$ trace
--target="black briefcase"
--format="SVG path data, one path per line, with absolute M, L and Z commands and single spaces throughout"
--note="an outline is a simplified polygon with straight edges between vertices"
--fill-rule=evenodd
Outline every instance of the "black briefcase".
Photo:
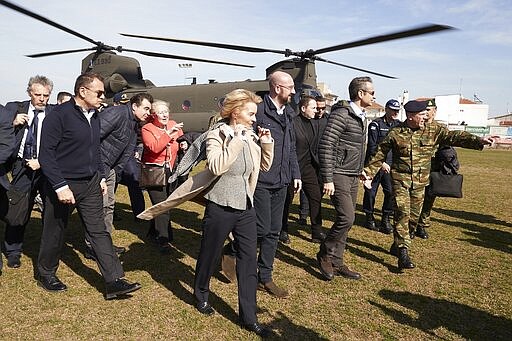
M 463 197 L 462 190 L 463 178 L 462 174 L 444 174 L 440 172 L 431 172 L 430 175 L 429 194 L 432 196 L 444 197 L 461 198 Z

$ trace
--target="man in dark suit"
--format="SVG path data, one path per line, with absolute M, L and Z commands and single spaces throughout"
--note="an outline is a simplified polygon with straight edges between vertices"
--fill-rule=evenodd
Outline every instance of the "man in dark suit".
M 322 194 L 321 187 L 321 182 L 319 176 L 318 143 L 325 127 L 325 120 L 317 119 L 315 117 L 317 113 L 317 100 L 313 97 L 307 96 L 303 96 L 299 104 L 300 114 L 294 118 L 294 123 L 296 142 L 296 151 L 301 177 L 303 190 L 307 198 L 309 204 L 309 208 L 311 224 L 311 238 L 313 243 L 320 243 L 324 240 L 326 235 L 322 228 L 321 205 Z
M 15 147 L 9 162 L 12 167 L 12 178 L 11 185 L 14 189 L 30 194 L 28 209 L 21 214 L 25 215 L 24 223 L 20 225 L 6 224 L 4 247 L 4 251 L 7 258 L 7 266 L 11 268 L 19 268 L 21 264 L 21 256 L 25 229 L 30 217 L 37 191 L 42 192 L 43 179 L 38 158 L 39 148 L 41 140 L 41 129 L 43 121 L 51 109 L 52 105 L 47 105 L 53 86 L 53 82 L 45 76 L 37 75 L 29 79 L 27 90 L 30 100 L 19 102 L 10 102 L 6 104 L 7 116 L 14 127 L 15 137 Z
M 42 131 L 42 141 L 40 159 L 42 170 L 47 179 L 46 187 L 45 210 L 43 217 L 43 230 L 37 266 L 37 275 L 38 285 L 51 292 L 65 291 L 67 287 L 56 275 L 64 242 L 64 234 L 72 207 L 76 207 L 97 260 L 99 269 L 106 283 L 105 299 L 111 299 L 138 290 L 141 286 L 137 283 L 131 283 L 124 279 L 124 272 L 119 259 L 114 251 L 111 237 L 105 226 L 103 210 L 103 196 L 106 192 L 104 169 L 100 151 L 100 123 L 97 110 L 104 99 L 104 84 L 101 75 L 93 73 L 84 73 L 77 78 L 74 89 L 75 96 L 69 101 L 56 107 L 46 119 Z
M 8 115 L 4 107 L 0 105 L 0 219 L 3 219 L 7 211 L 8 201 L 6 193 L 10 186 L 7 176 L 6 177 L 7 171 L 6 163 L 12 154 L 15 147 L 15 139 L 12 121 Z M 1 253 L 0 254 L 0 276 L 3 264 Z

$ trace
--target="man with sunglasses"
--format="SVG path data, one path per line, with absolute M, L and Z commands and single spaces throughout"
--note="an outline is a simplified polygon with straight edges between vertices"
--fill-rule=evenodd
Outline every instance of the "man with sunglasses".
M 343 259 L 348 233 L 351 228 L 355 218 L 355 209 L 360 175 L 363 168 L 366 139 L 366 119 L 364 109 L 372 105 L 375 99 L 373 83 L 371 77 L 357 77 L 351 81 L 348 88 L 351 102 L 343 101 L 336 103 L 333 107 L 323 134 L 320 140 L 319 147 L 320 174 L 324 183 L 323 192 L 331 197 L 336 213 L 335 221 L 323 242 L 317 255 L 317 259 L 321 273 L 325 280 L 332 280 L 335 275 L 356 280 L 360 279 L 361 275 L 349 269 Z
M 49 292 L 58 292 L 66 290 L 67 286 L 59 280 L 56 275 L 64 243 L 64 234 L 71 211 L 75 206 L 82 221 L 101 273 L 106 283 L 105 299 L 112 299 L 139 289 L 141 284 L 131 283 L 124 279 L 124 272 L 119 259 L 114 250 L 111 237 L 105 226 L 103 210 L 103 197 L 107 189 L 105 181 L 104 167 L 100 152 L 100 125 L 98 111 L 105 97 L 103 78 L 97 73 L 84 73 L 77 78 L 74 88 L 74 97 L 69 101 L 57 107 L 46 117 L 42 131 L 42 144 L 39 158 L 42 170 L 47 179 L 45 205 L 45 212 L 43 216 L 43 230 L 37 266 L 37 279 L 40 286 Z

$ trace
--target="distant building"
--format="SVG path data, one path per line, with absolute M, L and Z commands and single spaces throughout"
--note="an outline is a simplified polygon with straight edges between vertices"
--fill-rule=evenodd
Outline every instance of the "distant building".
M 512 113 L 507 113 L 509 114 L 493 117 L 488 119 L 488 123 L 486 123 L 490 126 L 512 126 Z
M 327 84 L 322 82 L 317 82 L 317 87 L 326 100 L 326 105 L 328 109 L 327 111 L 330 112 L 330 108 L 333 104 L 337 102 L 338 98 L 338 95 L 334 94 Z
M 372 120 L 379 117 L 383 116 L 385 112 L 385 110 L 383 106 L 376 102 L 375 102 L 369 107 L 365 108 L 366 116 L 369 120 Z
M 479 103 L 473 101 L 465 98 L 458 94 L 454 95 L 442 95 L 434 97 L 438 108 L 437 111 L 436 119 L 449 125 L 462 125 L 478 127 L 486 127 L 489 113 L 489 107 L 487 104 Z M 423 97 L 416 100 L 426 100 L 433 97 Z

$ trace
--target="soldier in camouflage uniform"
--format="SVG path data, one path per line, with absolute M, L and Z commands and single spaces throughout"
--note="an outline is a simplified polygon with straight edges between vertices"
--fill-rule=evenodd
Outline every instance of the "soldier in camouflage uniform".
M 431 160 L 431 172 L 441 172 L 444 174 L 457 174 L 459 167 L 456 150 L 451 146 L 441 145 Z M 417 225 L 414 234 L 410 234 L 412 239 L 415 235 L 423 239 L 428 239 L 429 236 L 426 228 L 430 227 L 430 215 L 436 197 L 430 194 L 428 185 L 425 189 L 425 194 L 421 211 Z M 434 121 L 437 110 L 435 99 L 429 99 L 427 102 L 427 123 L 437 122 Z
M 398 269 L 406 269 L 415 268 L 408 254 L 408 249 L 411 242 L 409 232 L 414 230 L 418 220 L 422 205 L 425 187 L 428 185 L 431 165 L 431 158 L 439 145 L 450 145 L 482 150 L 485 144 L 493 143 L 491 138 L 481 138 L 463 131 L 449 131 L 446 126 L 434 122 L 425 126 L 426 116 L 426 102 L 412 100 L 405 104 L 407 119 L 397 127 L 393 128 L 379 146 L 377 153 L 370 160 L 362 176 L 367 187 L 371 183 L 371 179 L 379 170 L 388 152 L 392 150 L 393 160 L 391 167 L 391 174 L 393 182 L 393 190 L 395 198 L 394 228 L 394 242 L 390 252 L 398 257 Z

